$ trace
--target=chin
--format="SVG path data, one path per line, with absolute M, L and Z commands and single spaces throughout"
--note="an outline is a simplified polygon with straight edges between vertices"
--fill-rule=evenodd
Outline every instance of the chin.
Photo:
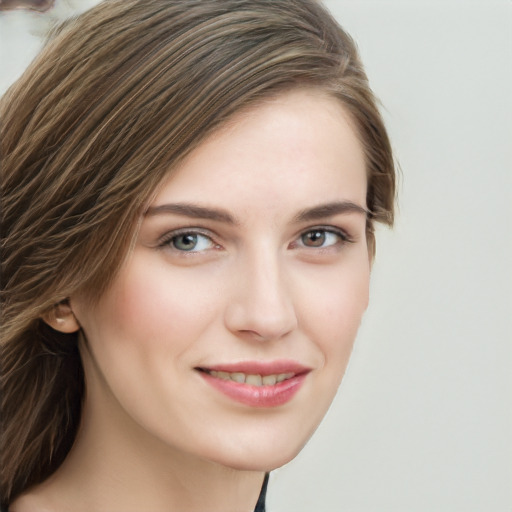
M 288 463 L 298 455 L 306 443 L 310 436 L 305 439 L 298 439 L 293 443 L 289 434 L 284 442 L 276 439 L 258 442 L 258 440 L 250 441 L 246 447 L 240 446 L 229 446 L 221 453 L 212 454 L 211 460 L 229 468 L 242 471 L 259 471 L 268 472 L 278 468 Z
M 235 459 L 231 458 L 218 461 L 218 463 L 233 470 L 242 471 L 246 471 L 269 472 L 283 466 L 293 460 L 300 450 L 297 450 L 292 453 L 283 454 L 281 453 L 275 453 L 266 455 L 258 454 L 257 456 L 247 455 L 245 459 Z

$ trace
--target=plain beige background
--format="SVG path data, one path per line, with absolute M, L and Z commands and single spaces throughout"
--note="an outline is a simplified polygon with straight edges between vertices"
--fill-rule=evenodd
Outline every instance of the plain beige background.
M 371 306 L 364 320 L 349 368 L 335 403 L 314 438 L 294 462 L 272 473 L 268 499 L 268 512 L 512 512 L 512 142 L 512 2 L 508 0 L 326 0 L 326 4 L 357 41 L 374 89 L 380 99 L 403 175 L 400 181 L 400 210 L 395 231 L 379 233 L 377 258 L 373 274 Z M 41 35 L 52 18 L 62 17 L 97 2 L 93 0 L 57 0 L 57 8 L 49 15 L 0 13 L 0 95 L 39 49 Z

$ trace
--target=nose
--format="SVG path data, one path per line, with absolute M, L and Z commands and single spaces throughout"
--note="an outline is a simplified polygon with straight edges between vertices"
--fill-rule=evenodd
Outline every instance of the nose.
M 295 329 L 298 323 L 292 295 L 289 285 L 286 281 L 278 255 L 273 255 L 268 251 L 260 251 L 260 255 L 249 258 L 237 268 L 236 274 L 232 276 L 233 282 L 232 288 L 233 292 L 227 305 L 225 315 L 225 323 L 228 329 L 238 336 L 261 341 L 268 341 L 280 339 Z

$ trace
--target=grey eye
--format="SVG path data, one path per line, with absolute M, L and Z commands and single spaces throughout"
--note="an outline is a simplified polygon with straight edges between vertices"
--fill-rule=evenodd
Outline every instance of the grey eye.
M 183 251 L 189 251 L 194 250 L 197 244 L 197 240 L 198 236 L 194 234 L 182 234 L 172 238 L 172 245 L 177 249 Z
M 189 232 L 191 233 L 183 233 L 173 236 L 170 242 L 171 246 L 175 249 L 179 251 L 188 252 L 197 252 L 210 249 L 214 247 L 214 243 L 208 236 L 197 233 Z

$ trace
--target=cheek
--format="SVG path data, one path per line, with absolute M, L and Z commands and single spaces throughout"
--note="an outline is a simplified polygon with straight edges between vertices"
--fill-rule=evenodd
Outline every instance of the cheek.
M 125 344 L 141 344 L 140 350 L 149 349 L 154 344 L 167 346 L 177 353 L 181 347 L 185 348 L 193 334 L 197 335 L 209 321 L 213 313 L 209 282 L 201 279 L 190 279 L 186 272 L 176 272 L 168 265 L 156 263 L 150 273 L 145 262 L 134 258 L 126 272 L 119 276 L 116 286 L 112 288 L 99 305 L 103 322 L 114 338 Z
M 364 313 L 368 305 L 369 289 L 369 266 L 367 256 L 361 252 L 361 256 L 349 262 L 345 260 L 338 265 L 322 268 L 311 268 L 302 273 L 301 297 L 302 301 L 300 321 L 302 331 L 314 346 L 318 364 L 317 368 L 311 376 L 312 387 L 305 393 L 307 404 L 302 410 L 307 411 L 307 417 L 303 418 L 304 424 L 312 426 L 311 434 L 323 418 L 338 390 L 349 360 L 355 338 Z
M 180 396 L 175 396 L 172 391 L 182 387 L 182 378 L 190 374 L 191 360 L 194 361 L 194 346 L 217 316 L 211 290 L 212 283 L 206 279 L 191 279 L 187 272 L 172 270 L 172 266 L 153 261 L 148 262 L 138 254 L 134 255 L 128 264 L 124 267 L 112 286 L 92 310 L 77 302 L 77 308 L 90 350 L 82 353 L 91 362 L 86 369 L 92 399 L 101 402 L 112 393 L 126 412 L 148 431 L 157 432 L 157 425 L 167 425 L 177 406 L 184 410 L 187 404 L 179 403 Z M 105 382 L 110 392 L 105 392 Z
M 123 407 L 144 424 L 144 416 L 153 417 L 167 402 L 168 390 L 177 387 L 180 378 L 190 370 L 191 358 L 197 340 L 201 339 L 216 315 L 209 291 L 210 282 L 200 279 L 190 281 L 190 276 L 180 276 L 178 272 L 172 273 L 169 265 L 161 265 L 153 260 L 150 273 L 146 262 L 136 254 L 94 308 L 78 303 L 78 314 L 91 351 L 83 351 L 83 357 L 94 363 L 89 365 L 88 379 L 90 384 L 106 382 Z M 104 390 L 98 389 L 95 395 L 101 402 Z M 147 396 L 154 396 L 154 401 L 149 403 Z
M 313 339 L 323 354 L 325 367 L 330 367 L 341 377 L 347 363 L 363 315 L 368 305 L 369 295 L 369 265 L 366 258 L 354 259 L 353 264 L 330 269 L 324 273 L 316 276 L 316 286 L 310 288 L 307 304 L 307 326 L 309 337 Z

